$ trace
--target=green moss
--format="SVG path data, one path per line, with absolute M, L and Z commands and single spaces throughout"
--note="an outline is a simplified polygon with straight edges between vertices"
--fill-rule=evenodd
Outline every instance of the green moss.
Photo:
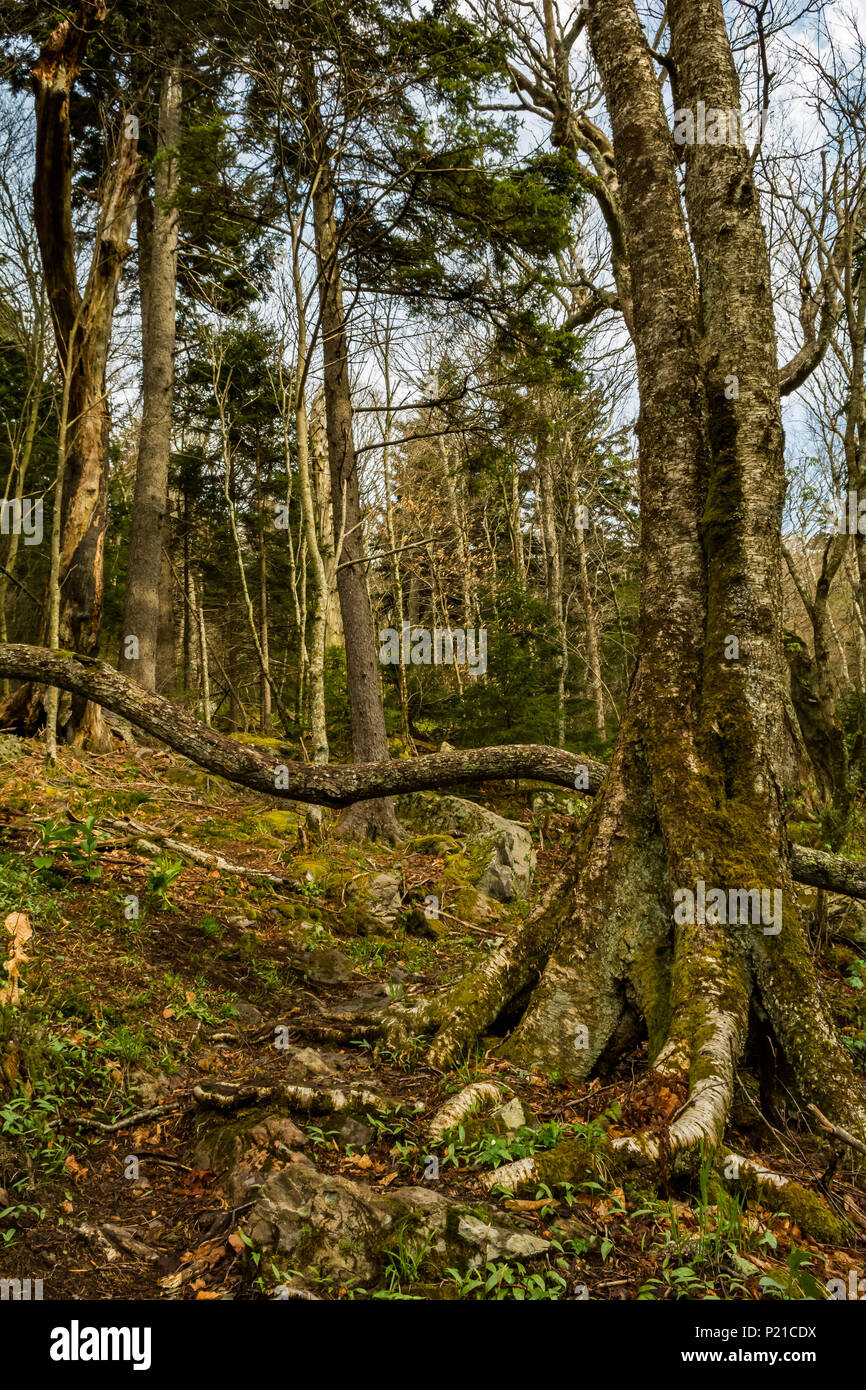
M 501 910 L 500 906 L 487 896 L 478 892 L 474 887 L 468 885 L 461 888 L 453 898 L 452 912 L 462 921 L 473 923 L 479 923 L 487 921 Z
M 808 1235 L 820 1243 L 835 1246 L 844 1245 L 849 1237 L 844 1224 L 814 1191 L 792 1182 L 781 1188 L 769 1183 L 761 1185 L 758 1198 L 761 1204 L 773 1211 L 787 1213 L 804 1234 Z
M 274 809 L 266 812 L 258 818 L 259 826 L 274 832 L 279 836 L 285 836 L 297 830 L 298 818 L 296 814 L 287 810 L 279 809 Z
M 403 848 L 405 853 L 414 854 L 443 856 L 461 853 L 461 846 L 452 836 L 445 834 L 426 834 L 417 836 L 406 842 Z

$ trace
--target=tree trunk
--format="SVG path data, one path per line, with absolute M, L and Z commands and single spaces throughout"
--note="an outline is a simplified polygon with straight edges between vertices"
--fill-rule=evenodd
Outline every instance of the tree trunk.
M 587 650 L 587 671 L 593 701 L 595 728 L 602 740 L 606 737 L 604 696 L 596 619 L 586 560 L 586 545 L 581 506 L 577 503 L 576 518 L 576 531 L 578 562 L 578 584 L 585 625 Z
M 174 694 L 177 677 L 175 617 L 174 612 L 174 580 L 171 563 L 169 545 L 168 524 L 164 536 L 164 544 L 160 558 L 159 613 L 156 658 L 156 689 L 162 694 L 170 697 Z
M 316 533 L 320 537 L 323 553 L 335 556 L 334 516 L 331 502 L 330 475 L 327 430 L 324 406 L 324 393 L 319 389 L 313 398 L 308 416 L 310 465 L 315 507 Z M 344 644 L 337 579 L 337 570 L 335 562 L 330 570 L 325 632 L 325 650 Z
M 443 1002 L 415 1015 L 437 1035 L 430 1058 L 439 1067 L 488 1030 L 537 977 L 528 1005 L 502 1049 L 512 1059 L 579 1081 L 614 1056 L 638 1019 L 649 1037 L 650 1083 L 661 1076 L 689 1095 L 665 1137 L 670 1150 L 721 1140 L 732 1102 L 734 1070 L 745 1046 L 751 1013 L 790 1065 L 801 1095 L 861 1138 L 866 1137 L 866 1105 L 850 1059 L 834 1033 L 793 891 L 783 800 L 791 769 L 782 649 L 781 522 L 784 487 L 783 442 L 768 255 L 747 148 L 742 143 L 686 145 L 683 208 L 673 146 L 650 51 L 632 0 L 609 0 L 589 8 L 590 39 L 610 114 L 632 279 L 634 333 L 641 406 L 638 428 L 641 505 L 641 601 L 637 663 L 608 778 L 588 823 L 570 880 L 551 904 Z M 740 110 L 739 89 L 720 0 L 669 0 L 675 107 Z M 743 895 L 766 889 L 775 912 L 756 923 Z M 719 891 L 704 911 L 700 886 Z
M 159 599 L 170 459 L 174 368 L 178 239 L 178 213 L 174 203 L 177 187 L 177 147 L 180 139 L 182 98 L 181 71 L 175 60 L 163 75 L 160 99 L 152 211 L 139 205 L 143 411 L 138 453 L 124 609 L 124 635 L 137 637 L 137 658 L 126 656 L 127 645 L 122 641 L 118 669 L 150 690 L 156 689 L 160 603 Z
M 547 568 L 546 599 L 554 618 L 558 645 L 557 682 L 557 744 L 562 747 L 565 742 L 565 685 L 568 659 L 567 624 L 563 600 L 563 571 L 561 538 L 557 524 L 555 491 L 549 439 L 546 430 L 540 429 L 536 444 L 536 464 L 539 506 Z
M 382 697 L 377 645 L 366 578 L 366 562 L 357 465 L 354 443 L 347 335 L 339 269 L 339 240 L 335 216 L 335 195 L 330 160 L 321 125 L 312 63 L 308 60 L 305 78 L 307 104 L 318 175 L 313 192 L 313 205 L 324 373 L 325 404 L 332 503 L 338 560 L 337 581 L 346 647 L 347 681 L 354 760 L 359 762 L 382 761 L 389 757 Z M 354 836 L 396 841 L 402 836 L 391 799 L 385 799 L 354 808 L 343 819 L 341 830 Z
M 109 427 L 105 376 L 117 291 L 135 206 L 139 159 L 135 126 L 125 126 L 99 191 L 99 214 L 87 286 L 82 296 L 77 278 L 71 202 L 73 163 L 70 111 L 71 93 L 80 71 L 90 36 L 106 16 L 103 0 L 83 0 L 73 18 L 60 21 L 42 50 L 33 71 L 36 123 L 34 201 L 37 235 L 61 372 L 69 375 L 69 435 L 64 466 L 59 573 L 60 592 L 59 645 L 89 655 L 98 650 L 103 606 L 103 557 L 106 514 Z M 44 720 L 43 690 L 30 685 L 21 688 L 0 706 L 0 724 L 32 735 Z M 109 739 L 97 712 L 75 699 L 62 733 L 68 738 L 105 747 Z M 39 640 L 48 636 L 50 595 L 46 592 Z
M 259 614 L 260 644 L 263 658 L 260 676 L 260 727 L 262 734 L 269 735 L 271 730 L 271 712 L 272 706 L 270 681 L 265 673 L 270 670 L 269 607 L 264 499 L 261 472 L 260 441 L 257 432 L 255 476 L 257 504 L 259 586 Z

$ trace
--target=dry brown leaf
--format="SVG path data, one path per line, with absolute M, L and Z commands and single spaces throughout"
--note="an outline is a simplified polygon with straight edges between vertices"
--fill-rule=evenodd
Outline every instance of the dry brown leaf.
M 8 914 L 4 922 L 4 927 L 13 939 L 22 943 L 30 939 L 32 935 L 32 930 L 27 914 L 14 912 Z
M 77 1162 L 74 1156 L 70 1154 L 66 1158 L 64 1162 L 64 1168 L 73 1178 L 76 1182 L 86 1175 L 87 1171 L 86 1167 Z

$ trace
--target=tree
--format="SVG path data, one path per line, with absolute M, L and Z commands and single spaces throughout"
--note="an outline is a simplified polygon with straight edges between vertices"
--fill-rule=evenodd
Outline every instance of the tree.
M 58 360 L 68 395 L 57 584 L 59 588 L 59 642 L 65 647 L 92 654 L 98 649 L 103 601 L 102 559 L 107 491 L 109 415 L 106 393 L 106 367 L 117 292 L 134 211 L 139 174 L 137 127 L 133 112 L 121 110 L 100 181 L 92 257 L 85 290 L 79 289 L 72 210 L 73 158 L 71 105 L 73 92 L 91 36 L 106 18 L 106 6 L 99 0 L 83 0 L 73 16 L 59 22 L 43 46 L 32 72 L 36 115 L 35 221 L 44 277 L 50 303 Z M 42 691 L 24 685 L 3 706 L 2 723 L 33 732 L 44 717 Z M 67 727 L 77 741 L 105 742 L 97 709 L 78 706 L 72 710 Z M 42 636 L 47 638 L 53 595 L 48 593 L 43 604 Z
M 162 74 L 152 202 L 140 198 L 138 221 L 141 286 L 142 373 L 143 406 L 126 583 L 123 638 L 119 668 L 152 691 L 157 686 L 157 657 L 160 617 L 160 589 L 164 571 L 163 554 L 171 446 L 179 212 L 176 205 L 177 179 L 177 149 L 181 134 L 182 76 L 180 63 L 175 55 Z M 136 647 L 128 642 L 134 636 Z
M 751 153 L 742 140 L 685 145 L 684 193 L 649 42 L 631 0 L 605 0 L 588 8 L 589 33 L 610 120 L 640 390 L 641 604 L 637 664 L 608 779 L 579 848 L 571 881 L 484 968 L 443 1001 L 413 1015 L 412 1026 L 438 1030 L 431 1057 L 440 1066 L 490 1026 L 538 975 L 529 1004 L 505 1045 L 506 1054 L 580 1080 L 645 1025 L 654 1078 L 680 1086 L 688 1100 L 669 1131 L 672 1149 L 721 1140 L 731 1104 L 734 1068 L 745 1046 L 750 1012 L 792 1067 L 802 1094 L 863 1138 L 866 1108 L 849 1060 L 833 1032 L 792 886 L 784 797 L 791 770 L 781 632 L 781 518 L 784 478 L 779 379 L 768 258 Z M 740 89 L 720 0 L 673 0 L 668 9 L 673 99 L 678 109 L 740 110 Z M 715 911 L 674 918 L 673 903 L 702 884 L 718 889 L 726 903 L 755 888 L 782 893 L 781 930 L 771 934 Z

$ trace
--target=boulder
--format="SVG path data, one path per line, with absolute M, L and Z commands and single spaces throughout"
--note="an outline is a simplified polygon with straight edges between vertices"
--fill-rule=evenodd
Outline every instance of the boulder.
M 441 1275 L 448 1267 L 481 1268 L 490 1259 L 525 1261 L 540 1256 L 550 1248 L 550 1242 L 521 1227 L 503 1222 L 482 1208 L 471 1208 L 453 1201 L 427 1187 L 407 1187 L 378 1190 L 334 1174 L 324 1173 L 306 1164 L 294 1164 L 268 1176 L 244 1225 L 248 1236 L 258 1251 L 289 1261 L 301 1274 L 308 1269 L 342 1284 L 369 1284 L 382 1280 L 391 1255 L 403 1259 L 410 1254 L 419 1277 Z
M 362 874 L 352 879 L 345 889 L 346 907 L 341 914 L 341 924 L 344 930 L 360 935 L 387 933 L 394 929 L 401 906 L 402 897 L 399 877 L 392 874 L 381 873 L 376 875 Z
M 297 952 L 292 958 L 292 962 L 300 968 L 311 982 L 328 985 L 346 984 L 352 980 L 354 973 L 354 967 L 350 959 L 335 947 Z
M 218 1173 L 232 1203 L 239 1204 L 264 1181 L 269 1172 L 285 1164 L 310 1163 L 300 1151 L 308 1144 L 307 1136 L 287 1117 L 260 1109 L 246 1110 L 227 1121 L 224 1115 L 213 1112 L 202 1112 L 197 1118 L 199 1141 L 194 1155 L 197 1167 Z
M 414 793 L 397 799 L 400 817 L 424 832 L 444 832 L 466 841 L 472 860 L 481 866 L 475 884 L 479 891 L 501 902 L 526 898 L 536 860 L 530 831 L 520 823 L 509 820 L 475 803 L 453 796 L 439 796 L 433 793 Z

